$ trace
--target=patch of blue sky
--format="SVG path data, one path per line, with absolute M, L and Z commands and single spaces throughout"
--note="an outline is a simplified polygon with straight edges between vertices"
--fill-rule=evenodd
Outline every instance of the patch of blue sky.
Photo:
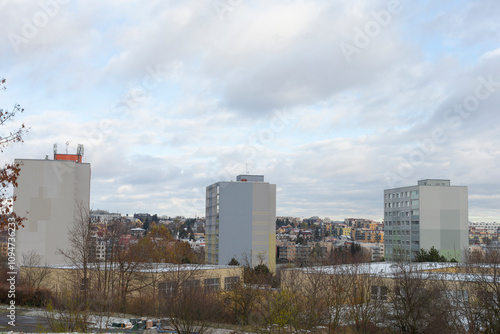
M 463 66 L 472 66 L 477 64 L 481 56 L 485 53 L 492 50 L 492 44 L 486 41 L 474 43 L 464 46 L 462 41 L 458 39 L 454 39 L 449 36 L 435 35 L 428 38 L 421 47 L 426 59 L 433 62 L 446 57 L 452 57 L 458 60 Z
M 464 38 L 464 30 L 467 29 L 461 21 L 467 14 L 467 10 L 473 6 L 470 1 L 429 1 L 404 4 L 406 14 L 402 22 L 401 30 L 404 40 L 417 44 L 426 60 L 433 62 L 446 57 L 453 57 L 459 60 L 463 65 L 468 66 L 476 64 L 478 59 L 484 52 L 488 51 L 488 43 L 483 41 L 472 41 Z M 442 22 L 445 18 L 449 20 L 449 24 Z M 457 29 L 456 33 L 451 30 Z M 457 18 L 449 18 L 453 16 Z
M 13 80 L 7 80 L 8 94 L 6 91 L 7 97 L 8 105 L 1 107 L 6 107 L 11 108 L 14 102 L 19 104 L 26 110 L 20 118 L 34 116 L 49 111 L 58 111 L 71 110 L 74 114 L 73 103 L 71 102 L 74 98 L 69 94 L 58 94 L 42 89 L 31 82 L 22 81 L 22 78 L 16 78 Z M 39 103 L 43 100 L 43 104 Z M 31 92 L 28 94 L 25 92 Z
M 171 119 L 189 119 L 199 111 L 196 110 L 187 110 L 183 112 L 179 111 L 186 100 L 194 99 L 199 96 L 196 92 L 186 91 L 183 88 L 180 84 L 173 82 L 166 82 L 161 84 L 161 88 L 151 91 L 151 99 L 149 99 L 147 106 L 161 113 Z M 196 106 L 191 107 L 196 109 Z
M 159 158 L 171 159 L 175 157 L 180 157 L 185 156 L 186 152 L 184 148 L 181 146 L 176 147 L 171 145 L 153 145 L 149 141 L 139 145 L 135 145 L 130 147 L 127 153 L 128 156 L 131 157 L 135 155 L 137 156 L 144 155 Z

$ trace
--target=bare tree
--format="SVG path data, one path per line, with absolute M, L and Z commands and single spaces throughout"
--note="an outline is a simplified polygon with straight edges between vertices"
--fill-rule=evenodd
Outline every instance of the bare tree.
M 57 299 L 55 299 L 48 303 L 43 310 L 44 314 L 44 325 L 40 325 L 43 332 L 87 332 L 89 320 L 89 313 L 81 309 L 81 303 L 75 298 L 72 290 L 63 289 L 60 293 Z
M 255 318 L 251 323 L 255 328 L 257 332 L 266 333 L 289 333 L 291 334 L 300 331 L 302 326 L 301 321 L 302 313 L 304 309 L 299 301 L 300 297 L 299 292 L 291 289 L 284 289 L 274 294 L 268 294 L 264 300 L 260 304 L 260 310 L 251 313 Z
M 22 271 L 21 280 L 20 284 L 33 289 L 39 289 L 44 286 L 50 275 L 50 271 L 48 267 L 42 264 L 42 256 L 37 254 L 37 251 L 32 250 L 27 253 L 22 254 L 22 259 L 21 263 Z
M 221 303 L 221 299 L 216 291 L 212 291 L 205 286 L 202 281 L 204 277 L 201 274 L 201 268 L 199 265 L 173 264 L 163 266 L 160 274 L 161 278 L 159 284 L 159 294 L 161 298 L 159 307 L 161 316 L 169 317 L 170 321 L 169 325 L 175 329 L 178 333 L 197 333 L 202 334 L 211 332 L 214 325 L 221 320 L 223 309 Z
M 349 294 L 348 289 L 353 277 L 347 274 L 346 266 L 323 266 L 325 267 L 293 268 L 285 270 L 282 274 L 282 288 L 280 293 L 266 297 L 269 302 L 268 309 L 262 312 L 265 316 L 264 324 L 269 332 L 281 332 L 314 331 L 321 326 L 325 327 L 331 332 L 335 332 L 348 321 L 346 309 L 349 301 Z
M 77 273 L 75 288 L 81 290 L 77 297 L 80 297 L 83 304 L 87 308 L 90 285 L 90 269 L 95 266 L 95 239 L 92 234 L 92 225 L 88 208 L 81 203 L 77 205 L 77 210 L 74 221 L 73 226 L 69 229 L 68 234 L 70 249 L 66 250 L 59 249 L 59 251 L 70 265 L 73 266 Z
M 13 203 L 16 199 L 15 196 L 10 196 L 10 186 L 17 187 L 17 180 L 22 166 L 16 162 L 11 164 L 6 164 L 2 167 L 0 167 L 0 228 L 6 226 L 10 223 L 14 224 L 16 228 L 23 227 L 23 221 L 26 219 L 19 215 L 25 213 L 17 213 L 13 212 Z M 27 133 L 28 130 L 23 123 L 20 126 L 4 133 L 0 133 L 0 153 L 7 147 L 12 144 L 23 141 L 22 137 Z M 22 113 L 24 110 L 19 104 L 15 104 L 12 110 L 4 109 L 0 108 L 0 126 L 7 126 L 8 123 L 13 120 L 18 113 Z M 0 90 L 4 90 L 6 89 L 5 85 L 6 79 L 0 77 Z
M 245 325 L 249 323 L 249 320 L 252 313 L 258 311 L 258 303 L 261 291 L 257 285 L 245 284 L 239 280 L 234 286 L 232 290 L 223 292 L 223 297 L 226 303 L 226 308 L 232 313 L 232 321 L 241 325 Z
M 349 316 L 347 318 L 350 324 L 354 325 L 358 333 L 368 333 L 374 331 L 383 311 L 387 295 L 387 286 L 378 278 L 372 272 L 370 264 L 351 264 L 344 266 L 346 273 L 344 276 L 350 278 L 344 281 L 344 285 L 347 292 L 347 307 Z
M 469 321 L 469 328 L 480 331 L 484 333 L 496 333 L 500 332 L 500 250 L 490 247 L 483 253 L 479 253 L 466 255 L 466 272 L 471 282 L 468 292 L 473 296 L 469 296 L 470 306 L 469 312 L 470 316 Z
M 338 266 L 329 266 L 324 269 L 324 276 L 326 276 L 323 282 L 323 288 L 325 292 L 325 296 L 326 310 L 328 311 L 328 315 L 326 319 L 325 324 L 330 332 L 335 332 L 344 324 L 348 323 L 348 314 L 346 311 L 346 305 L 348 305 L 349 296 L 349 292 L 347 288 L 352 280 L 348 270 L 346 270 L 346 266 L 336 265 Z
M 394 284 L 390 299 L 391 308 L 389 311 L 388 317 L 401 332 L 406 333 L 455 333 L 456 329 L 453 325 L 452 315 L 448 297 L 443 292 L 447 290 L 445 283 L 440 273 L 434 272 L 424 271 L 421 265 L 415 263 L 399 262 L 392 278 Z

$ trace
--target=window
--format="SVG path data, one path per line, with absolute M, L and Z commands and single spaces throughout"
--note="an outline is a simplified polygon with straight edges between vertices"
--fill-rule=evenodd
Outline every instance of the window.
M 371 289 L 371 296 L 372 300 L 379 301 L 387 301 L 387 294 L 388 288 L 385 286 L 372 286 Z
M 176 286 L 175 282 L 160 282 L 159 284 L 158 282 L 158 287 L 160 296 L 165 297 L 172 297 L 175 293 L 177 290 L 177 284 Z
M 466 290 L 446 290 L 444 293 L 448 300 L 450 300 L 453 305 L 462 307 L 470 305 L 469 304 L 469 292 Z
M 200 281 L 198 280 L 187 280 L 182 283 L 182 288 L 188 290 L 192 290 L 200 288 Z
M 204 283 L 205 291 L 210 292 L 215 291 L 219 291 L 220 287 L 220 279 L 218 278 L 212 278 L 208 279 L 205 279 Z
M 239 277 L 226 277 L 225 280 L 225 290 L 233 290 L 236 286 L 239 281 Z

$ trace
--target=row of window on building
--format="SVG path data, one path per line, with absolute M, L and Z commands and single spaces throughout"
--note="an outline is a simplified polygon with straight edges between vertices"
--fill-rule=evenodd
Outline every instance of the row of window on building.
M 400 212 L 402 211 L 385 212 L 385 216 L 404 217 L 415 216 L 419 216 L 419 210 L 411 210 L 413 211 L 408 211 Z
M 405 245 L 410 246 L 410 241 L 407 240 L 407 241 L 396 240 L 386 239 L 386 243 L 390 245 Z M 417 246 L 420 244 L 419 241 L 412 241 L 411 244 Z
M 178 288 L 192 290 L 201 288 L 200 281 L 199 279 L 194 279 L 190 280 L 186 280 L 179 286 L 178 282 L 172 281 L 162 282 L 158 284 L 158 288 L 162 296 L 171 297 L 176 293 Z M 220 278 L 208 278 L 204 280 L 204 289 L 208 292 L 219 291 L 221 286 Z M 229 291 L 234 290 L 238 283 L 240 279 L 237 275 L 233 277 L 224 277 L 224 290 Z
M 444 290 L 442 294 L 448 298 L 446 299 L 458 305 L 465 306 L 469 304 L 469 291 L 465 290 Z M 372 300 L 387 301 L 387 297 L 389 290 L 387 286 L 371 286 L 371 296 Z M 480 290 L 475 293 L 476 294 L 475 299 L 479 301 L 483 304 L 488 304 L 494 301 L 495 297 L 493 292 L 484 290 Z M 393 291 L 396 297 L 401 298 L 405 298 L 407 294 L 407 290 L 400 287 L 395 287 Z
M 409 207 L 410 205 L 410 201 L 402 201 L 400 202 L 389 202 L 385 203 L 385 208 L 389 208 L 404 207 Z
M 389 230 L 388 232 L 387 230 L 387 235 L 392 236 L 392 235 L 403 236 L 409 236 L 410 234 L 410 230 Z M 414 231 L 413 234 L 414 235 L 418 234 L 418 231 Z
M 410 221 L 408 220 L 404 221 L 387 221 L 385 226 L 405 226 L 403 225 L 409 226 L 410 224 Z M 415 220 L 411 222 L 412 225 L 419 225 L 419 221 L 417 220 Z
M 384 196 L 385 199 L 393 199 L 406 198 L 410 198 L 414 199 L 418 198 L 418 194 L 419 194 L 418 190 L 415 190 L 411 191 L 407 191 L 390 193 L 386 193 Z

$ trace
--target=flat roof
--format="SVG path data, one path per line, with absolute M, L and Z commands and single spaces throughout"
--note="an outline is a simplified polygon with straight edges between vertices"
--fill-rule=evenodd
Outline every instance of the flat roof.
M 244 268 L 241 266 L 217 265 L 209 265 L 205 264 L 201 265 L 195 264 L 183 264 L 161 263 L 141 263 L 136 271 L 139 272 L 168 272 L 185 271 L 206 270 L 229 269 L 233 269 Z M 58 264 L 59 265 L 33 266 L 34 267 L 55 269 L 72 270 L 76 270 L 84 268 L 78 265 Z M 100 267 L 104 267 L 105 263 L 99 263 L 97 264 L 89 264 L 87 269 L 94 270 Z M 115 264 L 114 266 L 116 270 L 119 266 Z M 26 267 L 25 265 L 20 267 Z

